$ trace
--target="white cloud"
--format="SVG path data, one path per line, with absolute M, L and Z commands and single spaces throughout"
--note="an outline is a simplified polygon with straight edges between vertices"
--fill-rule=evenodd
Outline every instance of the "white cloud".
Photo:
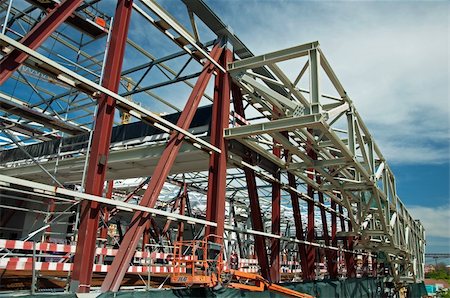
M 382 152 L 390 163 L 436 163 L 449 161 L 449 92 L 448 88 L 449 74 L 449 46 L 448 3 L 442 2 L 423 3 L 419 2 L 305 2 L 297 1 L 273 2 L 249 1 L 244 5 L 233 5 L 222 7 L 215 1 L 211 1 L 210 5 L 249 47 L 256 55 L 315 40 L 319 41 L 322 49 L 376 140 Z M 287 73 L 299 72 L 298 66 L 291 64 L 284 68 Z M 245 15 L 245 18 L 236 18 L 235 15 Z
M 419 219 L 425 228 L 426 237 L 431 236 L 446 238 L 450 238 L 450 229 L 449 231 L 450 223 L 450 205 L 445 205 L 443 206 L 435 207 L 413 206 L 409 206 L 408 209 L 409 212 L 414 219 Z

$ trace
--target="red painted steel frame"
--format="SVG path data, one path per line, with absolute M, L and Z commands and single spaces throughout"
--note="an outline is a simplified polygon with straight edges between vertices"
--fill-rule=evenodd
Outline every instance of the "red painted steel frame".
M 296 239 L 304 241 L 305 239 L 302 221 L 301 211 L 299 201 L 298 193 L 294 191 L 290 191 L 293 210 L 294 220 L 296 232 Z M 303 279 L 307 279 L 307 274 L 308 270 L 307 263 L 307 248 L 305 244 L 298 244 L 299 249 L 300 261 L 302 271 Z M 295 179 L 295 175 L 289 172 L 288 173 L 288 178 L 289 186 L 297 190 L 297 187 Z
M 331 257 L 333 261 L 331 265 L 328 269 L 330 276 L 330 278 L 334 279 L 338 277 L 338 252 L 335 250 L 331 250 Z M 331 244 L 333 247 L 337 247 L 337 216 L 335 212 L 331 212 Z M 331 201 L 331 206 L 330 206 L 332 210 L 336 211 L 336 202 L 332 200 Z
M 227 166 L 227 145 L 224 137 L 224 129 L 229 127 L 230 101 L 230 79 L 229 74 L 219 72 L 215 79 L 213 110 L 211 126 L 211 143 L 222 151 L 219 153 L 213 152 L 210 157 L 208 182 L 206 219 L 217 223 L 217 227 L 212 227 L 208 226 L 205 231 L 205 235 L 214 234 L 222 237 L 224 233 L 225 213 L 225 205 Z M 231 51 L 227 50 L 221 56 L 220 63 L 225 69 L 228 62 L 232 62 L 232 55 Z M 215 241 L 221 242 L 223 238 L 215 238 Z
M 318 193 L 319 201 L 322 204 L 319 209 L 320 209 L 321 218 L 322 224 L 323 236 L 324 242 L 326 246 L 330 246 L 330 239 L 328 227 L 328 224 L 326 216 L 326 211 L 323 205 L 324 203 L 324 198 L 323 194 L 320 190 Z M 331 269 L 333 266 L 333 257 L 332 250 L 325 248 L 325 253 L 327 261 L 327 270 L 330 275 L 331 275 Z M 316 176 L 316 181 L 320 186 L 321 182 L 321 178 L 318 176 Z
M 250 204 L 252 228 L 258 231 L 264 231 L 264 227 L 262 219 L 257 189 L 255 172 L 247 167 L 244 168 Z M 257 256 L 259 265 L 261 269 L 261 275 L 266 279 L 270 280 L 270 274 L 267 250 L 264 236 L 255 235 L 255 249 Z M 242 93 L 237 85 L 233 84 L 232 86 L 233 104 L 236 113 L 245 119 L 245 113 L 242 100 Z M 251 162 L 248 157 L 246 162 Z
M 84 0 L 67 0 L 62 3 L 55 6 L 42 21 L 37 24 L 29 33 L 20 40 L 20 43 L 34 50 L 40 46 L 57 28 L 60 25 L 70 16 L 83 1 Z M 17 49 L 15 49 L 3 57 L 0 61 L 0 85 L 2 85 L 23 62 L 28 58 L 27 54 L 22 52 Z
M 186 204 L 187 192 L 187 186 L 188 185 L 184 184 L 184 188 L 182 196 L 180 200 L 180 208 L 179 213 L 180 215 L 184 215 L 185 213 Z M 182 221 L 181 220 L 178 224 L 178 230 L 177 241 L 183 241 L 184 227 L 184 222 Z
M 181 195 L 176 198 L 171 209 L 171 213 L 173 213 L 178 207 L 178 206 L 183 198 L 183 195 Z M 170 225 L 172 221 L 171 219 L 167 219 L 165 224 L 161 233 L 163 235 L 167 235 L 165 234 L 169 231 Z
M 92 144 L 86 180 L 86 188 L 84 192 L 95 195 L 102 195 L 105 179 L 112 128 L 114 120 L 115 100 L 103 93 L 98 100 L 98 110 L 96 118 Z M 97 232 L 99 216 L 99 203 L 88 201 L 83 201 L 81 207 L 81 212 L 78 238 L 76 252 L 74 260 L 75 265 L 72 277 L 71 289 L 82 293 L 89 292 L 95 253 Z M 108 51 L 102 85 L 112 91 L 117 93 L 120 83 L 120 77 L 125 49 L 128 30 L 132 9 L 133 0 L 119 0 L 117 5 L 112 29 L 110 45 Z
M 281 234 L 281 187 L 280 183 L 272 183 L 272 217 L 271 228 L 272 234 L 279 235 Z M 280 282 L 281 277 L 280 256 L 280 239 L 273 238 L 271 242 L 270 269 L 271 281 L 276 283 Z M 273 154 L 278 157 L 282 156 L 281 155 L 281 149 L 278 145 L 276 141 L 274 140 Z M 274 173 L 274 178 L 280 181 L 281 176 L 280 172 Z
M 107 239 L 108 226 L 107 226 L 110 214 L 106 207 L 104 208 L 103 209 L 104 218 L 103 220 L 105 224 L 106 225 L 101 224 L 100 233 L 100 238 Z M 110 199 L 112 198 L 114 180 L 110 180 L 109 182 L 108 180 L 107 186 L 106 197 Z
M 313 246 L 307 246 L 307 271 L 305 275 L 307 280 L 315 280 L 316 258 L 316 248 Z M 307 233 L 307 241 L 314 242 L 315 236 L 315 215 L 314 208 L 315 206 L 313 201 L 308 200 L 307 205 L 308 216 Z M 311 141 L 308 138 L 307 145 L 307 153 L 310 158 L 314 160 L 317 160 L 317 155 L 312 147 Z M 314 188 L 308 184 L 307 189 L 307 194 L 310 198 L 314 199 Z M 314 181 L 314 168 L 308 168 L 308 178 Z M 308 131 L 312 134 L 313 132 L 310 128 Z
M 347 271 L 347 277 L 352 278 L 356 277 L 355 258 L 353 253 L 351 252 L 345 252 L 345 256 Z M 347 239 L 347 249 L 351 251 L 353 251 L 354 241 L 353 236 L 348 236 Z M 348 231 L 352 231 L 352 226 L 350 222 L 348 222 Z
M 118 251 L 101 287 L 102 292 L 112 291 L 115 292 L 119 290 L 123 278 L 129 266 L 131 259 L 135 252 L 138 243 L 142 235 L 146 222 L 151 219 L 148 213 L 137 211 L 134 215 Z M 154 207 L 178 153 L 185 136 L 175 131 L 170 136 L 170 138 L 159 160 L 149 184 L 140 202 L 140 206 Z M 214 65 L 208 60 L 205 64 L 202 72 L 198 79 L 186 104 L 177 122 L 177 126 L 183 129 L 187 130 L 191 123 L 214 69 Z M 210 54 L 215 61 L 219 60 L 223 49 L 221 44 L 216 44 Z
M 347 273 L 347 277 L 355 277 L 356 275 L 355 269 L 354 266 L 354 258 L 352 253 L 346 252 L 345 251 L 344 255 Z M 348 250 L 352 250 L 353 248 L 353 237 L 350 237 L 350 236 L 343 240 L 344 248 Z M 345 222 L 343 216 L 343 208 L 340 204 L 339 207 L 339 213 L 341 214 L 340 221 L 341 225 L 341 229 L 342 231 L 346 231 L 345 226 Z M 348 231 L 351 231 L 352 227 L 350 221 L 348 224 Z
M 151 225 L 151 221 L 148 221 L 145 226 L 144 233 L 143 231 L 142 244 L 142 248 L 143 248 L 150 243 L 150 237 Z

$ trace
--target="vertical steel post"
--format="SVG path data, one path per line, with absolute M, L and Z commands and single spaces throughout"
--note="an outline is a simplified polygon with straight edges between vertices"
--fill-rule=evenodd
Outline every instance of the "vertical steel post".
M 7 11 L 5 16 L 5 20 L 3 25 L 1 33 L 4 34 L 6 33 L 6 29 L 8 22 L 9 17 L 13 2 L 13 0 L 10 0 L 8 6 Z
M 36 273 L 36 243 L 33 239 L 33 244 L 32 263 L 32 273 L 31 290 L 31 294 L 34 295 L 35 295 L 36 289 L 37 278 Z
M 333 247 L 337 247 L 337 216 L 335 212 L 336 212 L 336 202 L 333 200 L 331 200 L 331 209 L 335 211 L 331 213 L 331 244 Z M 338 276 L 338 255 L 337 251 L 333 250 L 331 252 L 332 263 L 330 269 L 329 267 L 330 278 L 335 280 Z
M 372 277 L 378 277 L 378 264 L 376 256 L 372 256 L 371 259 L 372 257 Z
M 211 143 L 220 149 L 221 153 L 213 152 L 210 157 L 208 181 L 207 202 L 206 216 L 207 220 L 218 223 L 216 228 L 208 226 L 205 231 L 205 235 L 214 234 L 223 237 L 224 232 L 225 214 L 225 204 L 227 165 L 227 147 L 226 142 L 223 136 L 225 128 L 229 126 L 230 102 L 230 78 L 228 73 L 221 73 L 219 72 L 215 79 L 213 110 L 211 129 Z M 220 61 L 221 65 L 226 68 L 228 62 L 232 61 L 232 52 L 226 49 L 222 54 Z
M 127 231 L 112 264 L 110 269 L 107 274 L 101 288 L 102 292 L 112 291 L 115 292 L 119 290 L 123 278 L 129 266 L 129 262 L 134 254 L 135 250 L 143 232 L 146 223 L 150 218 L 150 214 L 138 211 L 134 215 Z M 140 206 L 154 207 L 164 184 L 184 140 L 184 135 L 174 131 L 171 134 L 168 142 L 159 160 L 149 184 L 140 202 Z M 197 109 L 214 69 L 214 65 L 209 61 L 206 61 L 201 74 L 198 79 L 186 104 L 177 122 L 177 126 L 183 129 L 187 130 L 189 127 Z M 223 50 L 221 43 L 215 45 L 210 55 L 216 62 L 219 59 Z
M 272 234 L 279 235 L 281 234 L 281 185 L 278 183 L 272 183 L 272 209 L 271 228 Z M 280 258 L 280 239 L 273 238 L 271 241 L 270 269 L 271 281 L 276 283 L 280 282 L 281 277 Z M 281 149 L 278 145 L 276 141 L 274 140 L 273 154 L 278 157 L 282 156 L 281 155 Z M 281 176 L 279 171 L 272 176 L 279 181 L 280 181 Z
M 330 246 L 330 239 L 328 227 L 328 224 L 326 216 L 326 211 L 323 205 L 324 203 L 324 197 L 322 192 L 318 191 L 319 202 L 322 204 L 319 209 L 320 209 L 321 218 L 323 231 L 323 236 L 324 242 L 327 247 Z M 331 269 L 333 266 L 333 256 L 332 252 L 329 248 L 325 248 L 325 254 L 327 261 L 327 270 L 331 277 Z M 322 182 L 320 177 L 316 175 L 316 182 L 320 185 Z
M 85 192 L 94 195 L 102 195 L 105 179 L 112 128 L 114 120 L 115 100 L 103 93 L 98 100 L 98 106 L 87 175 L 87 180 Z M 99 216 L 99 206 L 97 202 L 83 201 L 81 207 L 81 213 L 77 245 L 74 263 L 78 265 L 74 267 L 71 285 L 71 290 L 83 293 L 89 292 L 95 253 L 97 232 Z M 131 16 L 133 0 L 118 0 L 112 29 L 111 40 L 106 60 L 106 66 L 102 84 L 105 87 L 114 92 L 118 91 L 123 60 L 129 24 Z
M 100 223 L 100 227 L 99 238 L 104 239 L 103 246 L 104 247 L 106 247 L 107 243 L 108 233 L 108 223 L 110 215 L 109 211 L 108 211 L 107 207 L 103 207 L 102 210 L 103 215 L 103 219 Z M 106 198 L 112 199 L 114 180 L 111 180 L 107 182 L 106 193 Z M 101 255 L 98 258 L 98 263 L 100 264 L 104 264 L 104 260 L 105 256 Z
M 314 192 L 314 188 L 308 184 L 307 189 L 307 195 L 313 200 L 308 200 L 307 205 L 307 210 L 308 214 L 307 219 L 307 241 L 314 242 L 315 236 L 315 218 Z M 307 268 L 306 278 L 309 280 L 315 280 L 316 258 L 316 250 L 314 246 L 307 246 Z M 307 153 L 309 157 L 313 160 L 317 160 L 317 155 L 312 146 L 312 141 L 308 139 L 307 144 Z M 309 168 L 307 175 L 309 179 L 314 180 L 314 168 Z M 312 134 L 313 132 L 310 128 L 308 131 Z
M 244 170 L 249 198 L 250 204 L 251 223 L 253 229 L 259 231 L 264 231 L 264 228 L 259 201 L 256 180 L 256 176 L 253 170 L 252 170 L 245 166 Z M 255 249 L 257 256 L 259 265 L 261 268 L 261 275 L 265 278 L 270 280 L 270 274 L 267 250 L 264 236 L 254 235 L 255 243 Z M 242 93 L 237 85 L 233 84 L 232 87 L 233 103 L 235 112 L 242 117 L 245 118 L 245 113 L 242 98 Z M 246 157 L 244 161 L 251 163 L 250 157 Z
M 144 251 L 145 246 L 150 243 L 151 224 L 151 221 L 148 221 L 145 226 L 144 233 L 143 231 L 142 244 L 142 248 Z
M 345 253 L 345 257 L 347 272 L 347 277 L 352 278 L 356 277 L 356 273 L 355 262 L 354 263 L 355 257 L 353 252 L 347 252 Z M 348 250 L 353 251 L 354 241 L 353 236 L 348 236 L 347 239 L 347 248 Z M 352 229 L 352 225 L 351 222 L 348 222 L 348 230 L 350 233 Z
M 237 246 L 238 244 L 239 252 L 239 257 L 243 258 L 245 254 L 244 251 L 244 246 L 241 240 L 241 235 L 240 237 L 239 232 L 236 232 Z M 230 199 L 230 210 L 233 220 L 233 226 L 236 228 L 238 228 L 238 224 L 237 224 L 235 208 L 233 199 Z
M 103 217 L 104 225 L 101 225 L 100 232 L 100 238 L 107 239 L 108 228 L 107 223 L 108 225 L 109 216 L 109 212 L 107 208 L 105 207 L 104 206 L 103 211 L 104 219 Z M 114 180 L 111 180 L 107 182 L 106 198 L 107 198 L 111 199 L 112 197 L 113 190 Z
M 180 215 L 184 215 L 185 214 L 186 202 L 187 192 L 187 188 L 186 184 L 184 184 L 184 188 L 182 196 L 180 200 L 180 208 L 179 213 Z M 184 223 L 183 221 L 179 221 L 178 226 L 178 232 L 177 241 L 183 241 L 184 227 Z
M 301 209 L 300 209 L 298 193 L 294 191 L 291 191 L 291 200 L 293 208 L 293 212 L 294 220 L 296 231 L 296 239 L 304 241 L 305 239 L 302 221 Z M 307 263 L 307 249 L 306 245 L 301 243 L 302 244 L 298 244 L 299 253 L 303 279 L 307 279 L 307 274 L 308 270 Z M 295 179 L 295 175 L 289 172 L 288 173 L 288 182 L 290 187 L 297 189 L 297 185 Z
M 40 46 L 57 28 L 60 25 L 70 16 L 83 1 L 84 0 L 67 0 L 60 4 L 56 4 L 43 20 L 38 23 L 31 31 L 20 40 L 20 43 L 34 50 Z M 1 86 L 24 61 L 28 58 L 27 54 L 22 52 L 17 49 L 14 49 L 0 60 L 0 84 Z

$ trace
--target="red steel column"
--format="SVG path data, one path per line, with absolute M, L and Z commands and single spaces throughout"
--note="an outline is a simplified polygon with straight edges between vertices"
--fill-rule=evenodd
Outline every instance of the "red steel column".
M 371 271 L 372 277 L 378 277 L 378 271 L 377 269 L 378 265 L 376 256 L 373 256 L 372 254 L 372 273 Z
M 355 255 L 351 252 L 346 252 L 345 255 L 346 264 L 347 272 L 347 277 L 351 278 L 355 278 L 356 276 L 355 262 L 354 261 L 355 259 Z M 347 249 L 351 251 L 353 250 L 354 241 L 353 240 L 353 236 L 348 236 L 347 239 Z M 348 222 L 348 231 L 351 232 L 352 228 L 352 226 L 351 222 Z
M 250 204 L 250 210 L 252 226 L 253 229 L 259 231 L 264 231 L 264 227 L 262 219 L 257 189 L 256 178 L 254 171 L 246 167 L 244 168 Z M 259 265 L 261 268 L 261 275 L 270 281 L 270 274 L 267 250 L 264 236 L 254 235 L 255 243 L 255 251 L 257 255 Z M 236 113 L 245 119 L 245 113 L 243 105 L 241 92 L 238 86 L 233 84 L 232 86 L 233 104 Z M 250 162 L 250 159 L 245 161 Z
M 331 253 L 332 263 L 330 268 L 328 269 L 330 274 L 330 278 L 335 280 L 338 276 L 338 253 L 336 250 L 332 250 Z M 331 244 L 333 247 L 337 247 L 337 216 L 335 212 L 331 212 Z M 333 200 L 331 200 L 331 209 L 335 211 L 336 211 L 336 202 Z
M 106 225 L 101 225 L 100 232 L 100 238 L 107 239 L 108 226 L 107 225 L 109 219 L 109 213 L 106 207 L 104 209 L 103 207 L 104 221 L 104 222 Z M 109 182 L 108 180 L 107 186 L 106 197 L 110 199 L 112 198 L 112 196 L 114 180 L 110 180 Z
M 187 187 L 185 183 L 184 188 L 184 190 L 181 198 L 180 205 L 179 215 L 184 215 L 185 213 L 186 203 L 187 191 Z M 178 226 L 178 231 L 177 240 L 179 241 L 183 241 L 184 227 L 184 223 L 183 221 L 179 221 Z
M 152 222 L 148 221 L 145 226 L 144 233 L 143 231 L 142 244 L 142 248 L 144 251 L 145 246 L 150 243 L 151 224 L 151 223 Z
M 141 237 L 146 223 L 150 218 L 149 214 L 144 212 L 138 211 L 134 215 L 118 251 L 101 287 L 102 292 L 112 291 L 115 292 L 119 290 L 123 278 L 129 266 L 130 261 Z M 166 179 L 174 163 L 185 136 L 175 131 L 171 135 L 169 140 L 159 160 L 149 184 L 141 200 L 140 205 L 150 207 L 154 206 L 164 185 Z M 177 122 L 177 126 L 183 129 L 188 130 L 214 69 L 214 65 L 208 60 L 204 65 L 202 73 L 199 77 L 185 106 Z M 210 55 L 217 62 L 223 50 L 219 43 L 213 49 Z
M 279 235 L 281 234 L 281 185 L 278 183 L 272 183 L 272 219 L 271 228 L 272 234 Z M 273 238 L 271 242 L 270 269 L 271 281 L 275 283 L 279 283 L 281 278 L 280 257 L 280 239 Z M 282 156 L 281 155 L 281 148 L 277 146 L 277 142 L 274 140 L 273 154 L 278 157 Z M 273 175 L 275 179 L 280 180 L 281 176 L 279 172 Z
M 230 99 L 230 79 L 228 73 L 219 73 L 215 79 L 213 110 L 211 129 L 211 143 L 220 149 L 221 153 L 214 152 L 210 155 L 207 198 L 206 220 L 218 223 L 216 228 L 208 226 L 205 231 L 205 235 L 214 234 L 223 237 L 224 232 L 225 212 L 226 176 L 227 176 L 227 145 L 224 137 L 224 129 L 229 127 Z M 220 61 L 221 65 L 226 68 L 228 62 L 232 61 L 232 52 L 226 49 L 222 54 Z M 219 239 L 210 239 L 213 241 L 219 241 Z
M 102 195 L 106 172 L 112 128 L 114 120 L 115 100 L 108 96 L 102 94 L 99 99 L 91 150 L 86 180 L 86 188 L 84 192 L 95 195 Z M 71 290 L 83 293 L 89 292 L 95 253 L 97 232 L 99 215 L 99 206 L 97 202 L 83 201 L 81 207 L 79 231 L 76 252 L 74 260 L 74 271 L 72 277 Z M 117 93 L 120 83 L 120 77 L 125 49 L 128 30 L 132 9 L 133 0 L 119 0 L 116 9 L 109 48 L 106 60 L 106 65 L 102 85 L 112 91 Z
M 313 201 L 308 200 L 307 205 L 308 216 L 307 233 L 307 241 L 314 242 L 315 236 L 315 215 L 314 208 L 315 206 Z M 306 279 L 311 280 L 315 280 L 316 260 L 316 248 L 313 246 L 307 246 L 307 268 Z M 317 160 L 317 155 L 312 147 L 311 141 L 308 138 L 307 149 L 307 153 L 309 157 L 313 160 Z M 312 186 L 308 185 L 307 188 L 307 195 L 314 200 L 314 190 Z M 309 179 L 314 180 L 314 168 L 309 168 L 308 171 L 309 173 L 307 175 Z M 310 129 L 309 131 L 311 134 L 312 132 Z
M 294 220 L 296 231 L 296 238 L 303 241 L 305 240 L 303 228 L 301 212 L 298 195 L 296 191 L 290 191 L 293 210 Z M 302 272 L 303 279 L 307 279 L 308 266 L 307 265 L 307 248 L 305 244 L 298 244 L 299 249 L 300 261 Z M 288 173 L 288 178 L 289 186 L 297 190 L 297 186 L 295 180 L 295 175 L 289 172 Z
M 345 222 L 343 216 L 343 207 L 342 205 L 338 205 L 338 207 L 340 215 L 340 220 L 341 232 L 345 232 Z M 345 252 L 341 252 L 340 255 L 340 264 L 343 263 L 345 263 L 347 269 L 346 259 L 345 256 Z M 344 249 L 346 249 L 348 248 L 348 244 L 346 239 L 345 237 L 342 241 L 342 245 Z M 338 193 L 338 198 L 340 198 L 340 196 Z
M 44 19 L 40 22 L 26 35 L 20 40 L 20 43 L 34 50 L 40 46 L 57 28 L 60 25 L 70 16 L 83 1 L 84 0 L 67 0 L 60 4 L 56 4 L 54 8 L 50 11 Z M 0 61 L 0 85 L 2 85 L 12 74 L 28 57 L 28 55 L 16 49 L 15 49 L 3 57 Z
M 248 168 L 244 169 L 247 185 L 250 204 L 252 228 L 257 231 L 264 231 L 264 226 L 261 213 L 257 189 L 256 178 L 254 172 Z M 268 258 L 266 243 L 264 236 L 254 235 L 255 241 L 255 251 L 257 255 L 259 265 L 261 268 L 261 275 L 266 279 L 270 280 L 270 274 Z
M 326 216 L 326 211 L 324 207 L 324 206 L 320 206 L 321 219 L 322 223 L 323 233 L 324 242 L 326 246 L 330 246 L 330 239 L 328 227 L 328 224 Z M 331 269 L 333 266 L 333 257 L 332 250 L 328 248 L 324 249 L 327 262 L 327 270 L 331 277 Z M 320 190 L 318 193 L 319 201 L 322 205 L 324 204 L 324 198 L 323 194 Z M 321 182 L 321 178 L 318 176 L 316 176 L 316 181 L 320 186 Z
M 170 225 L 172 221 L 171 219 L 167 219 L 165 224 L 161 233 L 161 235 L 166 235 L 166 234 L 169 230 L 170 229 Z M 171 209 L 171 213 L 173 213 L 178 207 L 182 199 L 182 195 L 176 198 Z

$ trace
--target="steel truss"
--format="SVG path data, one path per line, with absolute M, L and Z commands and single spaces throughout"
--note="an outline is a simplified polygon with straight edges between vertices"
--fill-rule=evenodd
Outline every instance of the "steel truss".
M 119 0 L 115 12 L 94 1 L 71 1 L 42 4 L 30 0 L 26 9 L 4 2 L 0 4 L 4 17 L 0 44 L 3 57 L 0 61 L 1 104 L 0 149 L 5 152 L 18 148 L 26 153 L 26 157 L 6 162 L 0 161 L 0 198 L 13 198 L 18 204 L 0 204 L 1 209 L 22 212 L 33 209 L 48 216 L 31 237 L 52 232 L 48 229 L 60 215 L 78 215 L 71 219 L 77 239 L 73 238 L 77 246 L 71 291 L 90 292 L 93 265 L 96 261 L 96 247 L 104 245 L 98 238 L 108 238 L 106 227 L 113 223 L 129 225 L 127 232 L 119 227 L 120 247 L 102 286 L 102 291 L 118 291 L 136 250 L 166 241 L 170 243 L 176 226 L 178 239 L 211 234 L 224 235 L 225 255 L 236 249 L 242 259 L 256 259 L 262 276 L 273 282 L 281 282 L 289 260 L 293 277 L 311 280 L 327 276 L 331 278 L 361 276 L 361 269 L 371 260 L 373 276 L 381 264 L 389 268 L 389 274 L 398 285 L 421 281 L 424 276 L 424 230 L 419 221 L 412 218 L 397 195 L 395 177 L 351 100 L 316 42 L 255 56 L 203 1 L 182 1 L 187 7 L 187 16 L 177 19 L 154 0 Z M 111 143 L 111 128 L 121 123 L 114 114 L 117 108 L 123 120 L 132 117 L 158 129 L 160 134 L 134 140 Z M 144 41 L 133 40 L 134 19 L 142 27 L 149 28 L 167 43 L 150 51 Z M 190 127 L 196 110 L 203 105 L 213 103 L 210 128 L 206 134 Z M 49 156 L 31 156 L 27 151 L 30 145 L 60 140 L 58 147 Z M 91 135 L 84 143 L 70 151 L 64 150 L 66 136 Z M 291 78 L 282 70 L 285 62 L 298 65 L 296 77 Z M 176 90 L 187 99 L 184 103 L 165 95 L 167 88 Z M 49 201 L 50 207 L 26 207 L 30 202 Z M 180 112 L 176 121 L 168 121 L 162 114 Z M 70 204 L 71 211 L 65 214 L 58 204 Z M 9 218 L 2 220 L 0 227 L 7 229 Z M 124 179 L 146 177 L 135 183 Z

